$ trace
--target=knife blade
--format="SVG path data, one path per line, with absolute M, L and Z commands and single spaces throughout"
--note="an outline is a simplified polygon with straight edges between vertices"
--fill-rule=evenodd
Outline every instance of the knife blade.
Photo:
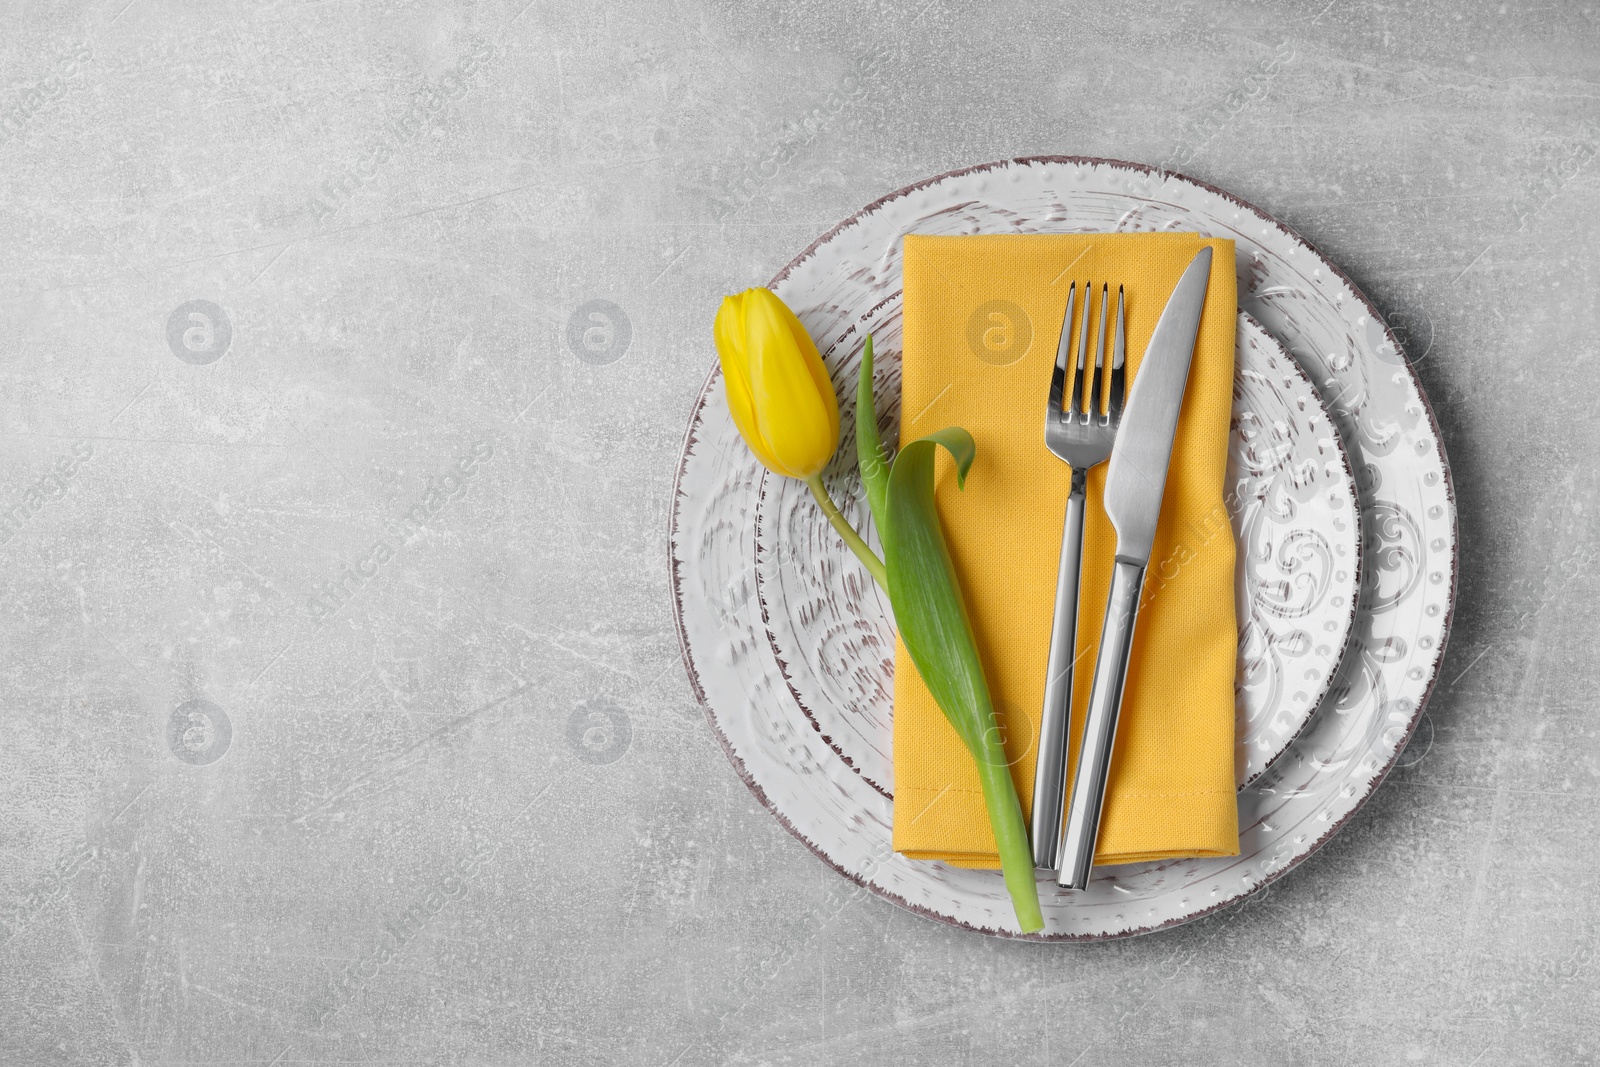
M 1117 551 L 1076 774 L 1060 850 L 1059 887 L 1086 890 L 1092 869 L 1103 802 L 1144 576 L 1149 562 L 1178 421 L 1208 289 L 1213 249 L 1202 247 L 1184 271 L 1162 311 L 1132 385 L 1109 464 L 1103 502 L 1117 535 Z
M 1208 245 L 1197 253 L 1178 281 L 1161 314 L 1130 389 L 1108 467 L 1103 500 L 1105 510 L 1117 534 L 1117 557 L 1147 563 L 1151 553 L 1177 424 L 1209 284 L 1213 250 Z

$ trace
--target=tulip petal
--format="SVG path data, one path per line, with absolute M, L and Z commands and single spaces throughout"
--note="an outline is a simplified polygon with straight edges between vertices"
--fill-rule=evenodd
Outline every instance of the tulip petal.
M 725 297 L 715 319 L 714 336 L 725 381 L 725 392 L 730 413 L 741 435 L 761 463 L 777 473 L 788 475 L 768 449 L 760 431 L 751 387 L 747 347 L 745 343 L 745 315 L 746 293 Z
M 826 398 L 833 434 L 837 438 L 840 422 L 835 387 L 811 336 L 788 305 L 774 295 L 773 302 L 795 340 L 797 348 L 805 358 L 806 367 L 820 395 Z
M 830 386 L 826 392 L 819 390 L 807 360 L 783 314 L 783 304 L 767 290 L 750 290 L 744 307 L 745 340 L 754 409 L 761 437 L 771 455 L 790 476 L 804 478 L 820 472 L 835 452 L 838 442 L 837 402 Z

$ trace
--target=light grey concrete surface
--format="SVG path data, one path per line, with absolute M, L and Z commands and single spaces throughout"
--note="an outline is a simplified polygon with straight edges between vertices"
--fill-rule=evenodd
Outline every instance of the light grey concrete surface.
M 11 515 L 0 552 L 0 1064 L 1184 1064 L 1566 1064 L 1600 1056 L 1600 732 L 1595 721 L 1600 397 L 1600 31 L 1594 6 L 1310 0 L 1304 3 L 807 2 L 764 11 L 731 2 L 235 3 L 6 3 L 0 36 L 0 502 Z M 1443 424 L 1461 509 L 1461 594 L 1445 673 L 1405 765 L 1328 848 L 1244 905 L 1175 931 L 1097 947 L 987 941 L 901 912 L 833 875 L 759 806 L 726 763 L 689 691 L 672 623 L 664 546 L 671 477 L 691 403 L 713 359 L 709 324 L 720 294 L 763 281 L 840 218 L 901 185 L 966 164 L 1044 152 L 1167 162 L 1273 211 L 1332 256 L 1402 329 Z M 616 328 L 569 344 L 568 323 L 593 300 Z M 856 92 L 829 97 L 866 49 L 887 50 Z M 1247 79 L 1282 48 L 1293 57 L 1252 96 Z

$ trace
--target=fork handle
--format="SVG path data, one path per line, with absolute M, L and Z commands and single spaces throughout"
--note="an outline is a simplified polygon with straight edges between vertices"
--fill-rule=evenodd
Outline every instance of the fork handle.
M 1034 783 L 1030 839 L 1036 869 L 1056 871 L 1062 834 L 1062 817 L 1067 777 L 1067 750 L 1073 682 L 1085 508 L 1085 471 L 1073 467 L 1071 488 L 1066 505 Z
M 1092 867 L 1112 754 L 1145 571 L 1144 563 L 1118 558 L 1115 563 L 1105 619 L 1095 666 L 1090 700 L 1063 841 L 1058 886 L 1079 891 L 1087 888 Z

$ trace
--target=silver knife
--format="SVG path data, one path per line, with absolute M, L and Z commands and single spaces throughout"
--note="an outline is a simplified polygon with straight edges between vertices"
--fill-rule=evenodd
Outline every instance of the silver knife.
M 1093 862 L 1105 790 L 1144 575 L 1150 559 L 1174 439 L 1207 292 L 1213 249 L 1205 246 L 1191 261 L 1176 285 L 1161 314 L 1130 390 L 1108 467 L 1103 503 L 1117 536 L 1117 553 L 1082 742 L 1062 843 L 1058 885 L 1073 890 L 1086 890 Z

